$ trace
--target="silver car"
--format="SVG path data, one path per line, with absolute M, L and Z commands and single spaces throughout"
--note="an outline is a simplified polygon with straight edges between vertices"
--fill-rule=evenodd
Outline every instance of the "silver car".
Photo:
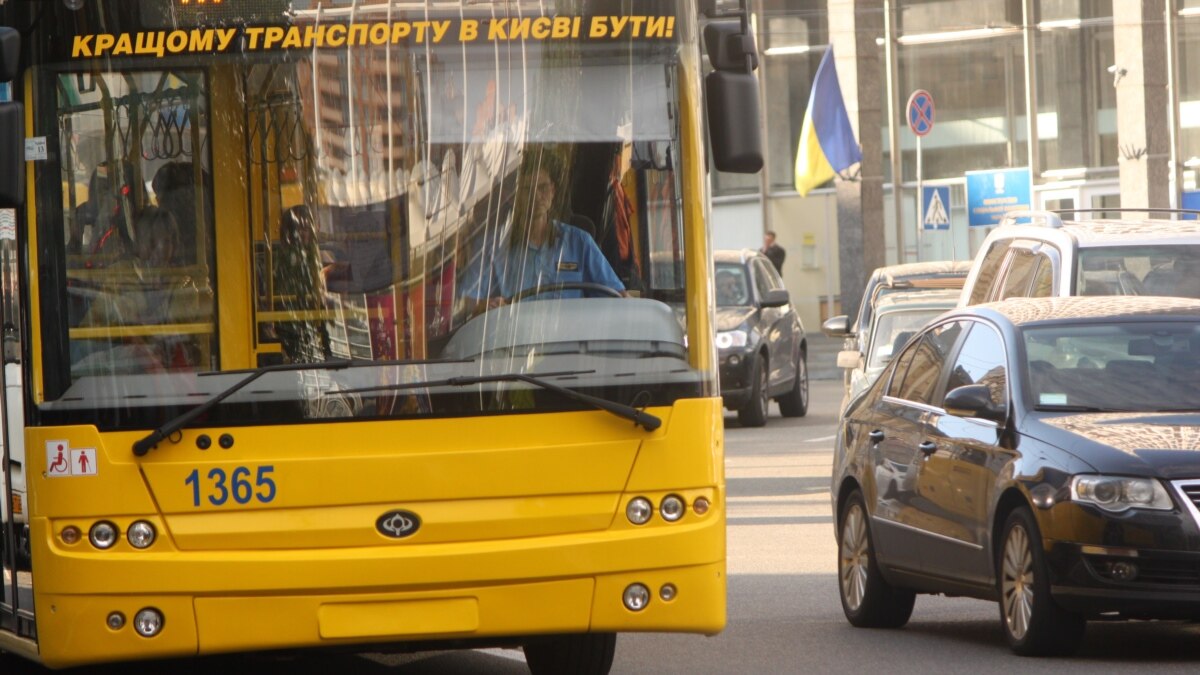
M 937 316 L 955 307 L 960 294 L 959 290 L 924 290 L 924 291 L 890 295 L 879 299 L 871 324 L 865 332 L 866 338 L 859 350 L 847 350 L 839 353 L 838 365 L 848 370 L 846 397 L 845 403 L 854 398 L 871 384 L 910 338 Z

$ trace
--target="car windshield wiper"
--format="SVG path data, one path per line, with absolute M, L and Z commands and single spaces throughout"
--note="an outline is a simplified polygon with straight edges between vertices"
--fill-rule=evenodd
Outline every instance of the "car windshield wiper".
M 507 373 L 495 375 L 467 376 L 457 376 L 443 379 L 345 390 L 341 393 L 354 393 L 359 394 L 439 387 L 454 387 L 469 386 L 477 384 L 503 382 L 525 382 L 558 394 L 566 398 L 585 403 L 631 421 L 650 432 L 661 426 L 662 420 L 658 417 L 628 405 L 589 395 L 551 383 L 543 378 L 591 374 L 595 370 L 578 370 L 543 373 L 539 377 L 518 373 Z
M 292 372 L 310 370 L 339 370 L 354 367 L 426 364 L 431 363 L 468 363 L 471 359 L 374 361 L 359 359 L 342 359 L 322 362 L 283 364 L 277 364 L 250 369 L 204 372 L 198 376 L 209 376 L 239 374 L 246 374 L 247 376 L 221 391 L 194 408 L 170 420 L 133 444 L 133 454 L 138 457 L 144 456 L 162 440 L 177 432 L 230 396 L 264 375 L 279 372 Z
M 1119 413 L 1132 412 L 1128 410 L 1098 407 L 1094 406 L 1063 404 L 1041 404 L 1034 407 L 1035 411 L 1058 412 L 1076 412 L 1099 413 Z

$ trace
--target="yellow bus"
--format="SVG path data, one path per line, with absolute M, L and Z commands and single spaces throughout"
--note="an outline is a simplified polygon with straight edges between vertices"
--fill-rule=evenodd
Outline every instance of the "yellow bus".
M 754 58 L 743 6 L 730 19 L 687 0 L 50 0 L 0 3 L 0 79 L 10 81 L 0 113 L 0 273 L 3 296 L 3 583 L 0 648 L 55 668 L 100 662 L 305 648 L 392 650 L 522 646 L 532 672 L 608 672 L 619 631 L 718 633 L 725 623 L 725 517 L 721 410 L 712 334 L 707 182 L 709 167 L 752 173 L 760 167 Z

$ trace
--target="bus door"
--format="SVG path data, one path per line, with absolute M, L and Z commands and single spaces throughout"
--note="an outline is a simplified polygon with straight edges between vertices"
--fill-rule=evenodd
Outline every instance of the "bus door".
M 0 315 L 2 319 L 2 347 L 3 375 L 0 379 L 4 404 L 0 411 L 0 469 L 0 518 L 2 525 L 0 536 L 0 565 L 3 569 L 3 600 L 0 604 L 0 630 L 17 633 L 21 637 L 32 638 L 35 634 L 27 497 L 25 474 L 23 395 L 23 374 L 20 359 L 20 285 L 18 279 L 15 215 L 12 209 L 0 209 Z
M 25 189 L 24 176 L 24 157 L 10 153 L 0 154 L 0 344 L 0 469 L 0 618 L 0 632 L 14 633 L 20 637 L 32 639 L 36 637 L 34 618 L 25 473 L 23 393 L 23 376 L 20 360 L 20 330 L 23 325 L 19 300 L 22 290 L 18 276 L 17 209 L 22 203 Z M 0 99 L 0 146 L 10 150 L 22 146 L 24 139 L 24 109 L 9 98 Z M 10 83 L 19 78 L 20 36 L 14 28 L 0 26 L 0 82 Z

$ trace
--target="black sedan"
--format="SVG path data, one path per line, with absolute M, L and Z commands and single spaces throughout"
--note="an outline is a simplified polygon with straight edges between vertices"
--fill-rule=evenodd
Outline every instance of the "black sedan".
M 725 407 L 737 411 L 742 426 L 762 426 L 766 423 L 770 399 L 775 398 L 784 417 L 798 417 L 807 414 L 808 398 L 807 344 L 804 330 L 780 276 L 768 259 L 760 253 L 748 249 L 717 252 L 714 257 L 715 268 L 717 345 L 719 351 L 721 391 Z
M 1200 619 L 1200 301 L 1142 296 L 1012 300 L 949 312 L 914 337 L 865 394 L 848 406 L 836 442 L 832 488 L 839 548 L 839 587 L 846 617 L 855 626 L 898 627 L 908 622 L 916 592 L 964 595 L 999 602 L 1001 623 L 1012 650 L 1023 655 L 1063 654 L 1077 649 L 1089 618 Z

